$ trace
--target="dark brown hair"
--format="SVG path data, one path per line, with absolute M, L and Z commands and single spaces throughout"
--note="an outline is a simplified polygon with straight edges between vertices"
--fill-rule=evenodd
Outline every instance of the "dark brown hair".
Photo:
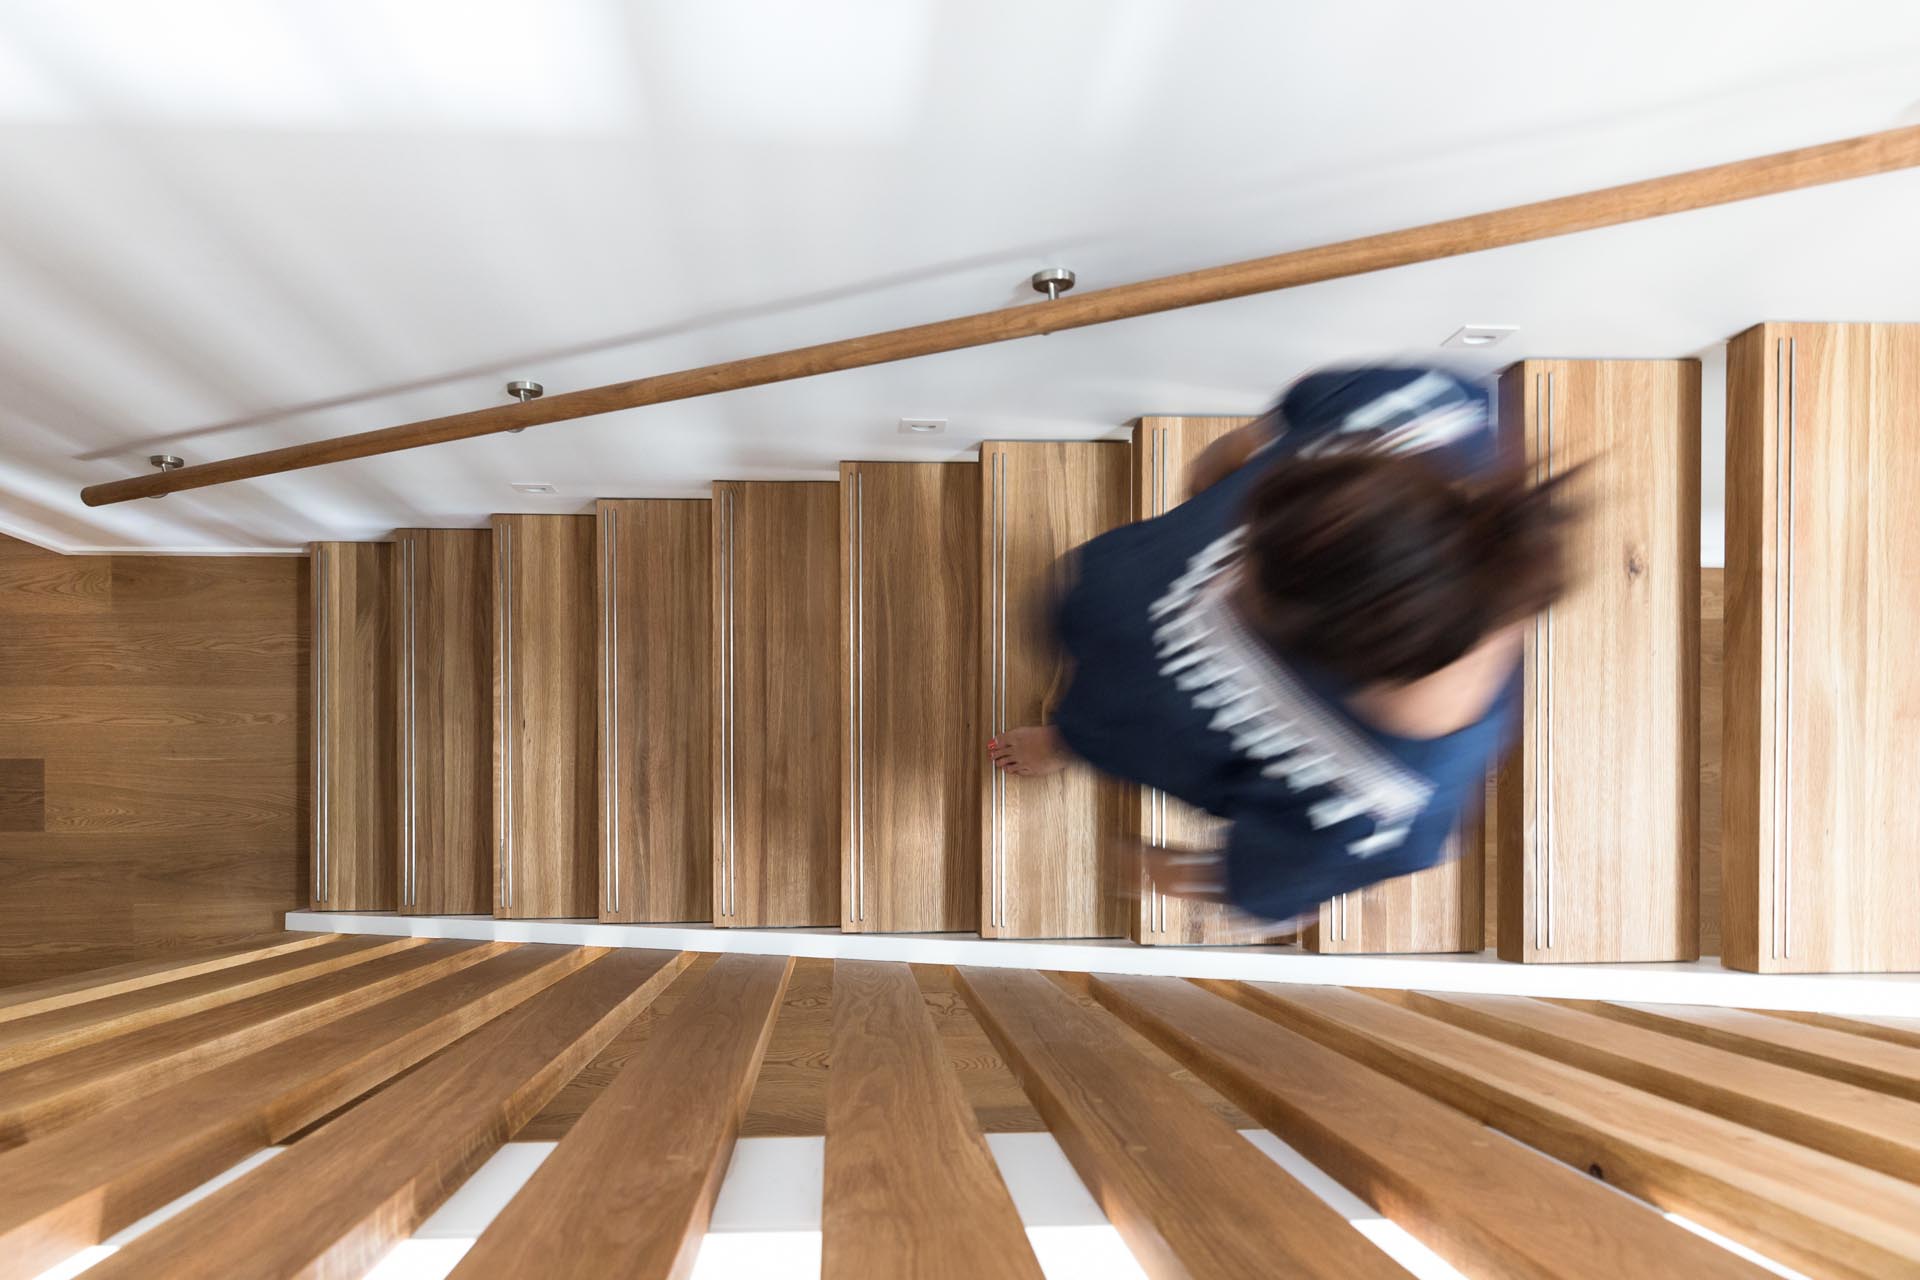
M 1465 655 L 1495 629 L 1547 607 L 1567 588 L 1563 550 L 1564 532 L 1574 512 L 1562 489 L 1565 476 L 1536 487 L 1518 469 L 1466 482 L 1454 481 L 1417 456 L 1354 453 L 1291 461 L 1271 468 L 1249 495 L 1246 608 L 1256 628 L 1281 651 L 1356 685 L 1414 680 L 1439 670 Z

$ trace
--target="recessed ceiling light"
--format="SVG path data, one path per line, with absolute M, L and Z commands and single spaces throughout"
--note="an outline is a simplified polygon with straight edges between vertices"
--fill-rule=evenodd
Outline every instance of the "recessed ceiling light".
M 939 433 L 946 428 L 947 421 L 943 419 L 901 418 L 897 429 L 902 433 L 923 434 Z
M 550 483 L 524 482 L 511 483 L 511 488 L 515 491 L 523 494 L 538 495 L 557 495 L 557 489 L 555 485 Z
M 1458 348 L 1478 348 L 1496 345 L 1517 332 L 1517 326 L 1505 325 L 1482 325 L 1471 324 L 1463 326 L 1442 342 L 1441 347 Z

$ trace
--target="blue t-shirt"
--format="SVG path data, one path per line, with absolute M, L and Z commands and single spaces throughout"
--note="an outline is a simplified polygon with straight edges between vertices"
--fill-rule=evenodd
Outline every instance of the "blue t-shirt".
M 1102 771 L 1159 789 L 1232 823 L 1225 850 L 1227 897 L 1242 910 L 1275 920 L 1296 916 L 1326 899 L 1438 863 L 1463 809 L 1480 801 L 1486 770 L 1518 720 L 1519 670 L 1479 721 L 1437 739 L 1408 739 L 1365 724 L 1347 709 L 1349 689 L 1262 641 L 1231 607 L 1247 496 L 1266 469 L 1333 447 L 1419 450 L 1458 475 L 1493 465 L 1492 424 L 1484 413 L 1428 435 L 1293 426 L 1233 474 L 1160 517 L 1117 528 L 1084 545 L 1059 611 L 1060 642 L 1075 660 L 1072 682 L 1055 714 L 1055 724 L 1073 751 Z

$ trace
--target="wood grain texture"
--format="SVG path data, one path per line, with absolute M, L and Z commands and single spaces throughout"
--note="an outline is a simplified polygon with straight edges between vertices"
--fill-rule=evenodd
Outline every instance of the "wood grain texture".
M 991 442 L 983 444 L 979 568 L 983 606 L 980 617 L 980 721 L 991 734 L 1047 722 L 1069 676 L 1054 631 L 1054 609 L 1072 571 L 1071 553 L 1081 543 L 1130 519 L 1129 450 L 1120 443 Z M 1012 776 L 989 768 L 978 795 L 981 813 L 979 931 L 985 937 L 1100 937 L 1125 935 L 1135 868 L 1123 866 L 1123 838 L 1131 831 L 1134 788 L 1077 763 L 1049 777 Z
M 711 503 L 706 500 L 602 500 L 597 504 L 599 617 L 599 741 L 601 868 L 599 918 L 604 921 L 703 921 L 712 919 L 712 648 Z
M 495 626 L 494 651 L 494 915 L 503 918 L 594 918 L 598 911 L 596 757 L 597 730 L 595 520 L 587 516 L 493 516 Z
M 1041 1272 L 1020 1219 L 980 1130 L 946 1062 L 913 974 L 906 965 L 840 961 L 834 969 L 833 1070 L 830 1082 L 825 1151 L 822 1276 L 827 1280 L 864 1280 L 878 1275 L 960 1280 L 989 1275 L 1040 1280 Z
M 805 958 L 794 962 L 741 1124 L 740 1136 L 825 1135 L 830 1081 L 834 960 Z
M 393 711 L 397 701 L 394 656 L 393 545 L 389 543 L 319 542 L 310 544 L 314 619 L 312 783 L 312 907 L 317 910 L 393 910 L 397 904 L 398 868 L 399 775 Z
M 1657 1217 L 1574 1170 L 1508 1141 L 1461 1113 L 1252 1012 L 1177 979 L 1096 975 L 1090 987 L 1100 1002 L 1248 1110 L 1259 1122 L 1468 1275 L 1594 1278 L 1664 1274 L 1757 1277 L 1765 1273 L 1714 1245 Z
M 352 966 L 398 949 L 394 940 L 369 937 L 335 937 L 315 946 L 213 971 L 0 1023 L 0 1068 L 10 1067 L 212 1008 Z
M 715 482 L 712 503 L 714 542 L 714 924 L 747 927 L 830 925 L 839 923 L 841 755 L 835 749 L 842 709 L 835 680 L 843 624 L 837 609 L 839 579 L 837 482 Z
M 556 1141 L 565 1137 L 585 1112 L 639 1050 L 652 1033 L 686 998 L 718 957 L 718 953 L 693 953 L 679 976 L 631 1019 L 540 1111 L 512 1136 L 517 1141 Z
M 740 1128 L 740 1137 L 824 1136 L 830 1081 L 833 961 L 803 958 L 796 960 Z M 943 966 L 912 967 L 947 1063 L 984 1132 L 1043 1132 L 1045 1126 L 954 988 L 951 968 Z M 661 1020 L 672 1014 L 716 957 L 708 952 L 695 957 L 685 975 L 643 1011 L 516 1136 L 521 1141 L 556 1141 L 566 1134 L 645 1043 Z
M 279 932 L 209 948 L 173 953 L 160 958 L 81 972 L 77 975 L 0 988 L 0 1024 L 147 989 L 333 942 L 343 935 Z
M 1897 971 L 1920 970 L 1920 792 L 1912 708 L 1920 704 L 1920 667 L 1910 659 L 1920 620 L 1920 524 L 1911 499 L 1920 481 L 1920 325 L 1768 324 L 1744 331 L 1729 343 L 1723 960 L 1731 967 L 1768 972 Z
M 0 874 L 7 909 L 0 913 L 0 987 L 251 939 L 280 928 L 284 911 L 308 905 L 308 580 L 307 557 L 61 556 L 0 535 L 0 687 L 0 758 L 43 761 L 40 830 L 0 831 Z
M 1920 126 L 1912 126 L 1232 264 L 1087 292 L 1035 305 L 1014 307 L 505 405 L 86 486 L 80 496 L 90 507 L 477 436 L 1076 328 L 1562 235 L 1920 165 Z
M 358 1280 L 423 1221 L 589 1058 L 680 972 L 685 954 L 621 949 L 606 954 L 497 1018 L 444 1053 L 292 1146 L 285 1154 L 138 1238 L 96 1267 L 99 1280 L 297 1275 Z
M 1645 1027 L 1620 1024 L 1583 1009 L 1520 997 L 1380 992 L 1390 1002 L 1748 1126 L 1901 1178 L 1920 1183 L 1920 1103 L 1796 1070 Z
M 969 1003 L 1017 1074 L 1080 1176 L 1149 1277 L 1392 1276 L 1406 1274 L 1307 1189 L 1242 1139 L 1231 1127 L 1181 1093 L 1121 1039 L 1110 1019 L 1086 1008 L 1039 974 L 1015 970 L 963 968 L 958 973 Z
M 1499 953 L 1504 960 L 1546 962 L 1668 961 L 1698 958 L 1699 362 L 1535 360 L 1512 366 L 1501 375 L 1501 428 L 1507 447 L 1544 478 L 1585 468 L 1570 499 L 1585 504 L 1567 544 L 1574 587 L 1526 630 L 1523 726 L 1500 786 Z
M 397 818 L 399 911 L 411 914 L 491 914 L 493 830 L 488 818 L 493 786 L 492 632 L 494 571 L 490 530 L 404 529 L 395 532 L 394 595 L 394 651 L 397 766 L 400 772 Z
M 1191 496 L 1188 472 L 1199 455 L 1213 442 L 1252 421 L 1244 417 L 1206 416 L 1141 417 L 1132 424 L 1131 461 L 1131 516 L 1137 521 L 1164 514 Z M 1267 922 L 1250 919 L 1226 906 L 1162 894 L 1143 870 L 1137 874 L 1138 896 L 1127 903 L 1128 935 L 1135 942 L 1154 945 L 1256 944 L 1282 935 Z M 1226 824 L 1155 789 L 1135 787 L 1129 806 L 1134 815 L 1129 831 L 1144 843 L 1200 849 L 1216 848 L 1224 841 Z
M 1301 941 L 1307 951 L 1325 954 L 1377 954 L 1481 951 L 1486 927 L 1483 919 L 1485 834 L 1482 815 L 1477 810 L 1463 815 L 1439 863 L 1419 872 L 1383 881 L 1320 905 L 1317 919 L 1303 931 Z
M 826 1134 L 831 1052 L 833 961 L 804 958 L 796 960 L 740 1129 L 741 1137 L 820 1136 Z M 912 966 L 947 1063 L 985 1133 L 1042 1133 L 1046 1126 L 958 992 L 949 966 Z M 659 1019 L 671 1013 L 691 985 L 683 981 L 668 990 L 564 1089 L 519 1137 L 524 1140 L 555 1140 L 564 1136 L 648 1038 Z M 1243 1113 L 1202 1084 L 1184 1067 L 1123 1027 L 1120 1034 L 1174 1084 L 1237 1128 L 1251 1123 Z M 697 957 L 687 976 L 697 976 L 713 956 Z
M 455 1278 L 621 1275 L 633 1277 L 684 1277 L 692 1268 L 792 963 L 787 957 L 722 956 L 673 1014 L 482 1234 L 452 1273 Z
M 45 796 L 45 760 L 41 758 L 0 758 L 0 833 L 45 831 L 46 827 Z
M 0 1156 L 0 1280 L 24 1280 L 77 1251 L 102 1240 L 264 1146 L 280 1140 L 421 1061 L 601 954 L 590 949 L 523 944 L 424 986 L 165 1087 L 140 1090 L 120 1105 Z
M 1202 983 L 1361 1063 L 1422 1091 L 1556 1158 L 1811 1275 L 1885 1277 L 1910 1274 L 1920 1263 L 1920 1187 L 1492 1040 L 1359 993 L 1335 987 Z
M 1920 1050 L 1920 1018 L 1862 1015 L 1841 1016 L 1812 1012 L 1788 1011 L 1764 1011 L 1769 1016 L 1848 1033 Z M 1828 1042 L 1836 1051 L 1842 1047 L 1841 1042 Z
M 977 929 L 979 922 L 979 800 L 984 742 L 978 716 L 980 586 L 975 560 L 980 525 L 979 466 L 973 463 L 841 463 L 840 642 L 842 771 L 841 802 L 841 928 L 849 932 L 935 932 Z
M 1047 1127 L 967 1004 L 951 965 L 915 965 L 913 971 L 949 1067 L 959 1081 L 980 1126 L 985 1133 L 1043 1133 Z
M 1701 567 L 1700 646 L 1700 782 L 1698 874 L 1700 955 L 1717 957 L 1721 951 L 1722 877 L 1722 768 L 1724 661 L 1724 568 Z
M 482 961 L 501 945 L 447 940 L 388 939 L 389 945 L 344 969 L 0 1071 L 0 1146 L 22 1142 L 121 1103 L 136 1092 L 154 1089 L 253 1052 L 263 1047 Z
M 1584 1011 L 1807 1073 L 1913 1101 L 1920 1101 L 1920 1046 L 1854 1035 L 1827 1026 L 1811 1025 L 1751 1011 L 1700 1005 L 1661 1005 L 1586 1001 L 1573 1003 Z M 1818 1081 L 1806 1082 L 1810 1098 L 1822 1088 Z M 1908 1127 L 1905 1137 L 1920 1141 L 1920 1128 Z

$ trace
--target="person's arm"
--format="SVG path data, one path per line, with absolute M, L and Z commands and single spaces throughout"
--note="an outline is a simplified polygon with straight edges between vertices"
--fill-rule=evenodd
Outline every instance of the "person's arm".
M 1187 497 L 1193 496 L 1217 483 L 1246 463 L 1256 452 L 1276 437 L 1276 425 L 1270 414 L 1231 432 L 1210 444 L 1191 464 L 1187 473 Z

